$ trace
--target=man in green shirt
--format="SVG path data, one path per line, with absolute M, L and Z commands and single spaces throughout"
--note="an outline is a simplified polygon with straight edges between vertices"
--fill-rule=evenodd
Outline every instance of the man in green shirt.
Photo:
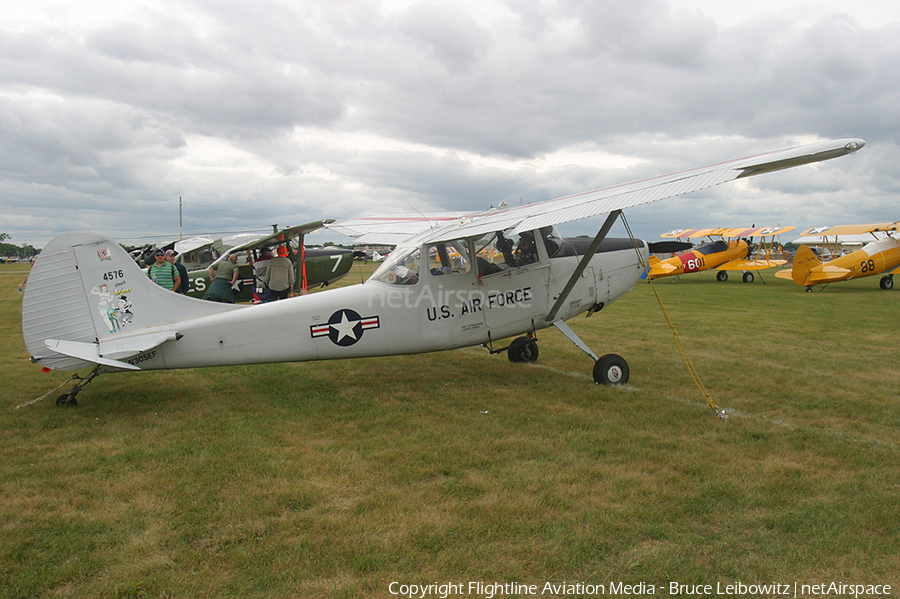
M 157 249 L 155 253 L 155 258 L 156 262 L 147 269 L 148 277 L 160 286 L 170 290 L 176 289 L 180 284 L 181 278 L 173 264 L 166 261 L 163 249 Z

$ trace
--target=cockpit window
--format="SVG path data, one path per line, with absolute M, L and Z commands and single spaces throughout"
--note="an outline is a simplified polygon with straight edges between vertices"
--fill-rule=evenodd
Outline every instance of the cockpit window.
M 533 231 L 514 234 L 511 229 L 486 235 L 476 241 L 475 249 L 479 275 L 483 276 L 505 271 L 509 269 L 522 267 L 540 261 Z
M 435 276 L 441 276 L 470 273 L 472 269 L 472 263 L 469 244 L 465 239 L 433 245 L 428 250 L 428 267 L 431 274 Z
M 369 280 L 382 282 L 394 285 L 415 285 L 419 279 L 419 267 L 420 251 L 419 247 L 398 248 L 391 253 L 387 259 L 373 274 Z

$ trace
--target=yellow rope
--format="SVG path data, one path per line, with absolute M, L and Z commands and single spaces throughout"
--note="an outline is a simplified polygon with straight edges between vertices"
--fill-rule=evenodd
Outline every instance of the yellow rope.
M 668 325 L 672 332 L 674 341 L 694 381 L 702 395 L 710 406 L 720 418 L 728 418 L 727 414 L 722 410 L 717 407 L 714 401 L 706 389 L 682 342 L 655 286 L 652 279 L 648 280 Z M 639 261 L 645 272 L 649 271 L 642 255 L 639 250 L 636 240 L 624 215 L 625 214 L 621 214 L 622 220 L 630 239 L 631 239 Z

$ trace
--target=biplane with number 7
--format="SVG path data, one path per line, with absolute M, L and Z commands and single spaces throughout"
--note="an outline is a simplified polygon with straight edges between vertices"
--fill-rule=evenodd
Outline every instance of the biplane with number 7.
M 780 271 L 775 275 L 780 278 L 792 280 L 798 285 L 804 286 L 809 293 L 815 285 L 885 274 L 880 281 L 880 288 L 886 290 L 893 288 L 893 275 L 900 272 L 900 240 L 892 236 L 900 227 L 900 221 L 875 224 L 814 227 L 803 232 L 801 236 L 822 236 L 824 245 L 831 246 L 833 253 L 838 253 L 839 237 L 845 235 L 858 235 L 871 234 L 873 240 L 859 249 L 824 263 L 807 245 L 801 245 L 794 257 L 792 268 Z
M 743 271 L 742 281 L 746 283 L 752 282 L 755 278 L 752 272 L 786 264 L 786 259 L 772 259 L 775 236 L 796 229 L 793 226 L 783 227 L 722 228 L 710 229 L 679 229 L 666 232 L 660 237 L 673 239 L 709 238 L 709 242 L 673 257 L 663 260 L 654 255 L 650 258 L 647 278 L 651 280 L 662 277 L 674 276 L 714 269 L 718 271 L 716 277 L 718 281 L 726 281 L 728 277 L 727 271 Z M 754 253 L 752 238 L 759 236 L 760 240 Z

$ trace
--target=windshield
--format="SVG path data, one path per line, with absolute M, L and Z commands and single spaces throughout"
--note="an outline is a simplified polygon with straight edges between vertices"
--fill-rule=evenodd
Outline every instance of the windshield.
M 728 249 L 728 244 L 724 241 L 717 241 L 715 242 L 709 243 L 699 247 L 700 248 L 695 248 L 696 251 L 704 255 L 708 255 L 714 253 L 723 252 Z
M 403 248 L 397 247 L 386 260 L 370 277 L 368 281 L 376 281 L 396 285 L 415 285 L 418 281 L 419 257 L 420 251 L 419 247 Z

